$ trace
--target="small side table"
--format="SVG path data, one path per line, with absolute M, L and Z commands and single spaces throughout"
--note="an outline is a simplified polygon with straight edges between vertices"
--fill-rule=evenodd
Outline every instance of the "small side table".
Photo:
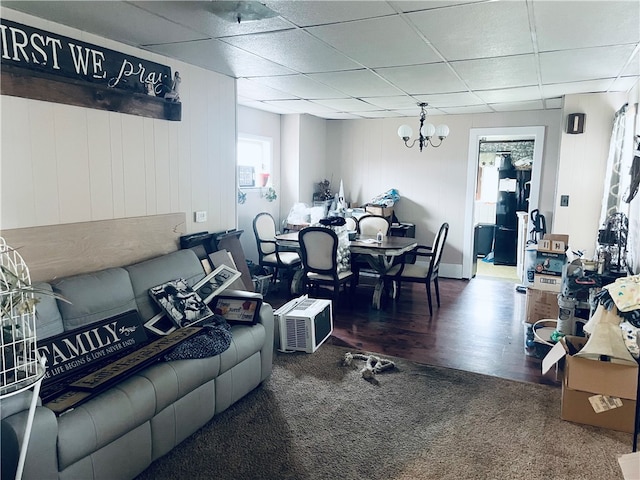
M 4 399 L 33 388 L 33 393 L 29 409 L 23 440 L 20 447 L 20 453 L 16 473 L 15 480 L 21 480 L 25 462 L 28 445 L 30 438 L 37 403 L 41 386 L 45 373 L 45 366 L 46 358 L 42 356 L 40 363 L 37 364 L 37 374 L 33 377 L 25 381 L 24 384 L 17 386 L 15 390 L 0 395 L 0 401 Z

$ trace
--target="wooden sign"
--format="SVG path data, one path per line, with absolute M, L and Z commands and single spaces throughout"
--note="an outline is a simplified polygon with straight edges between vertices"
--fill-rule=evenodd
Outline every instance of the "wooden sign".
M 0 62 L 2 66 L 2 94 L 121 112 L 171 120 L 180 120 L 181 112 L 179 101 L 167 101 L 164 96 L 175 95 L 175 78 L 170 67 L 88 43 L 0 18 Z M 130 106 L 130 100 L 135 98 L 136 103 Z
M 45 406 L 59 415 L 72 408 L 88 400 L 108 388 L 113 384 L 126 378 L 158 360 L 175 346 L 201 332 L 201 327 L 187 327 L 176 330 L 172 333 L 138 349 L 134 352 L 111 363 L 71 384 L 67 390 L 56 397 L 45 402 Z

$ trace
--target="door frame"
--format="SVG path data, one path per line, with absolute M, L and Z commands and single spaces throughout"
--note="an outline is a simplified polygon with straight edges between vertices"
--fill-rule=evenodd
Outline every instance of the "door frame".
M 467 279 L 472 279 L 473 249 L 473 236 L 474 227 L 473 222 L 475 210 L 475 194 L 477 186 L 478 154 L 481 140 L 486 138 L 492 140 L 535 140 L 534 147 L 530 194 L 529 201 L 529 212 L 538 208 L 540 188 L 540 183 L 545 135 L 545 126 L 524 126 L 517 127 L 472 128 L 469 132 L 469 145 L 467 175 L 466 204 L 464 222 L 462 278 Z

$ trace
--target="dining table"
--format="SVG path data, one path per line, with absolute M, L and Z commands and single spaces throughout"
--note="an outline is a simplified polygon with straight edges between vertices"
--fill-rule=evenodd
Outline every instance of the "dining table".
M 349 249 L 352 255 L 362 255 L 376 273 L 378 277 L 375 286 L 372 301 L 372 307 L 380 310 L 382 297 L 384 290 L 384 276 L 393 265 L 395 259 L 417 247 L 416 238 L 389 236 L 384 236 L 381 241 L 377 241 L 376 237 L 360 235 L 356 235 L 354 240 L 349 240 Z M 299 251 L 298 230 L 275 235 L 276 244 L 281 247 L 293 248 Z M 302 293 L 304 272 L 300 270 L 294 274 L 291 290 L 294 294 Z

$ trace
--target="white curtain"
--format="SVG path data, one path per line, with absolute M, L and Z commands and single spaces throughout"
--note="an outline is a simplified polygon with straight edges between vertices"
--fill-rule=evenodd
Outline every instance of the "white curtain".
M 623 161 L 623 157 L 625 149 L 625 136 L 626 117 L 628 106 L 626 103 L 621 109 L 616 112 L 614 119 L 609 151 L 605 180 L 602 207 L 600 221 L 600 225 L 603 225 L 608 217 L 612 214 L 620 211 L 621 197 L 624 193 L 621 189 L 621 181 Z

